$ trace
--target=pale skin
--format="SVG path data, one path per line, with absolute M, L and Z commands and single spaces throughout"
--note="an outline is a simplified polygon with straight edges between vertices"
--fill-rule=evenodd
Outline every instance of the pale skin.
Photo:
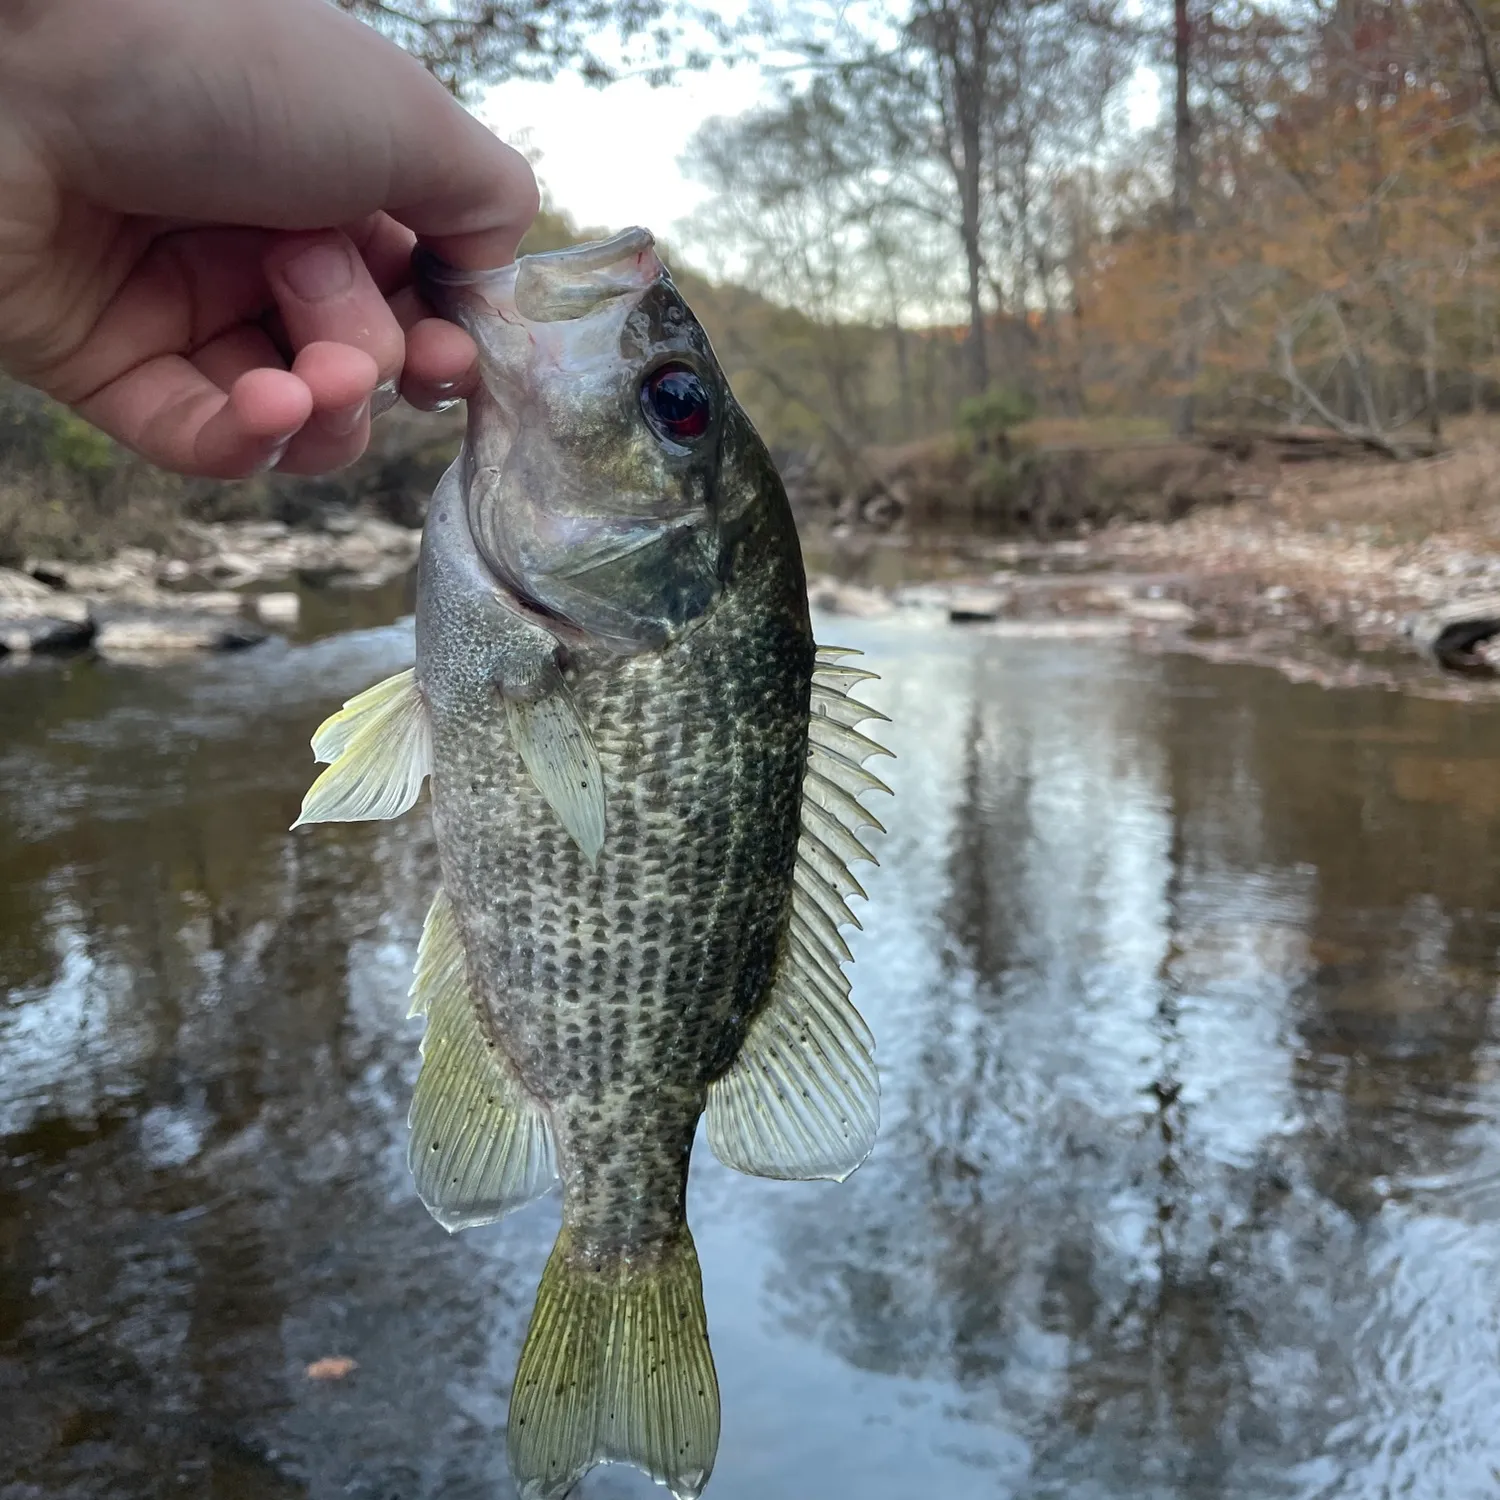
M 507 264 L 537 209 L 537 186 L 526 162 L 475 120 L 401 50 L 320 0 L 0 0 L 0 369 L 51 395 L 156 465 L 184 474 L 233 479 L 269 469 L 315 475 L 351 463 L 367 446 L 371 416 L 399 393 L 423 409 L 468 393 L 477 379 L 474 347 L 465 332 L 431 315 L 410 286 L 409 256 L 418 237 L 449 263 L 477 268 Z

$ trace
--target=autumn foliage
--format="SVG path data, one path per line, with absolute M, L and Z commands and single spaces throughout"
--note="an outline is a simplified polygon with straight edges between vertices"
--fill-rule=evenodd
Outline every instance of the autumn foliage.
M 1438 431 L 1443 411 L 1492 399 L 1496 380 L 1497 299 L 1500 293 L 1500 131 L 1479 70 L 1465 65 L 1466 36 L 1453 11 L 1391 5 L 1343 4 L 1326 23 L 1297 38 L 1284 22 L 1209 38 L 1227 59 L 1217 96 L 1196 144 L 1199 171 L 1195 221 L 1185 238 L 1158 212 L 1124 222 L 1092 243 L 1076 291 L 1085 315 L 1088 400 L 1111 408 L 1163 385 L 1166 352 L 1185 323 L 1196 346 L 1198 392 L 1210 409 L 1250 411 L 1379 435 L 1419 421 Z

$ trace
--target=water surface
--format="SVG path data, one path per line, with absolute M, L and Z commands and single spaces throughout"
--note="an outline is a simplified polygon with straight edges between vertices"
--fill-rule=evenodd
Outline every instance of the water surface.
M 868 695 L 892 715 L 894 801 L 856 948 L 855 997 L 879 1035 L 886 1124 L 872 1160 L 845 1186 L 774 1184 L 735 1177 L 700 1150 L 690 1201 L 725 1401 L 716 1500 L 951 1497 L 1092 1500 L 1495 1495 L 1500 1481 L 1500 1020 L 1495 1003 L 1500 922 L 1500 714 L 1493 708 L 1292 685 L 1269 673 L 1087 644 L 1029 643 L 838 621 L 824 635 L 866 649 L 885 679 Z M 450 1239 L 415 1200 L 402 1159 L 419 1024 L 404 1020 L 412 949 L 435 879 L 424 821 L 285 832 L 312 771 L 307 735 L 331 705 L 411 660 L 405 622 L 152 671 L 86 663 L 0 675 L 0 1499 L 421 1500 L 511 1497 L 502 1437 L 508 1384 L 558 1210 L 550 1199 L 497 1226 Z M 613 1468 L 582 1486 L 584 1500 L 662 1493 Z M 309 1380 L 308 1364 L 334 1356 L 358 1361 L 342 1380 Z

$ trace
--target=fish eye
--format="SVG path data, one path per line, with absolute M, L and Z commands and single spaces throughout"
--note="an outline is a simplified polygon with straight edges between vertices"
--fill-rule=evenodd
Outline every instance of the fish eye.
M 646 377 L 641 388 L 641 404 L 648 423 L 659 436 L 678 443 L 690 443 L 706 434 L 712 419 L 712 401 L 709 391 L 698 375 L 687 364 L 671 363 L 659 367 Z

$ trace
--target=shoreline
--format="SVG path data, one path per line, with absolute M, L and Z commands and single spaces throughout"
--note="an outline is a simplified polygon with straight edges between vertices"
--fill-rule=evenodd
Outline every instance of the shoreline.
M 374 590 L 409 572 L 417 558 L 421 532 L 371 516 L 329 516 L 321 529 L 298 529 L 278 521 L 182 523 L 195 556 L 171 556 L 143 547 L 123 547 L 103 563 L 29 558 L 24 569 L 0 569 L 0 659 L 69 655 L 91 650 L 105 657 L 145 661 L 168 660 L 190 652 L 243 650 L 297 626 L 302 611 L 298 586 Z
M 1179 520 L 1112 524 L 1081 538 L 1036 541 L 988 539 L 931 528 L 889 529 L 801 521 L 812 603 L 827 613 L 933 622 L 1014 638 L 1129 639 L 1145 649 L 1184 651 L 1217 661 L 1262 665 L 1322 686 L 1373 686 L 1449 699 L 1500 696 L 1500 678 L 1444 671 L 1408 634 L 1412 617 L 1468 598 L 1500 595 L 1500 447 L 1479 443 L 1431 460 L 1389 468 L 1333 463 L 1302 468 L 1259 496 L 1195 510 Z M 242 649 L 299 623 L 299 588 L 375 589 L 408 572 L 416 560 L 421 531 L 363 513 L 333 512 L 314 529 L 273 521 L 182 523 L 188 557 L 125 546 L 104 563 L 28 559 L 25 570 L 0 570 L 0 658 L 94 650 L 104 655 L 166 660 L 185 651 Z M 1415 508 L 1433 523 L 1406 537 Z

